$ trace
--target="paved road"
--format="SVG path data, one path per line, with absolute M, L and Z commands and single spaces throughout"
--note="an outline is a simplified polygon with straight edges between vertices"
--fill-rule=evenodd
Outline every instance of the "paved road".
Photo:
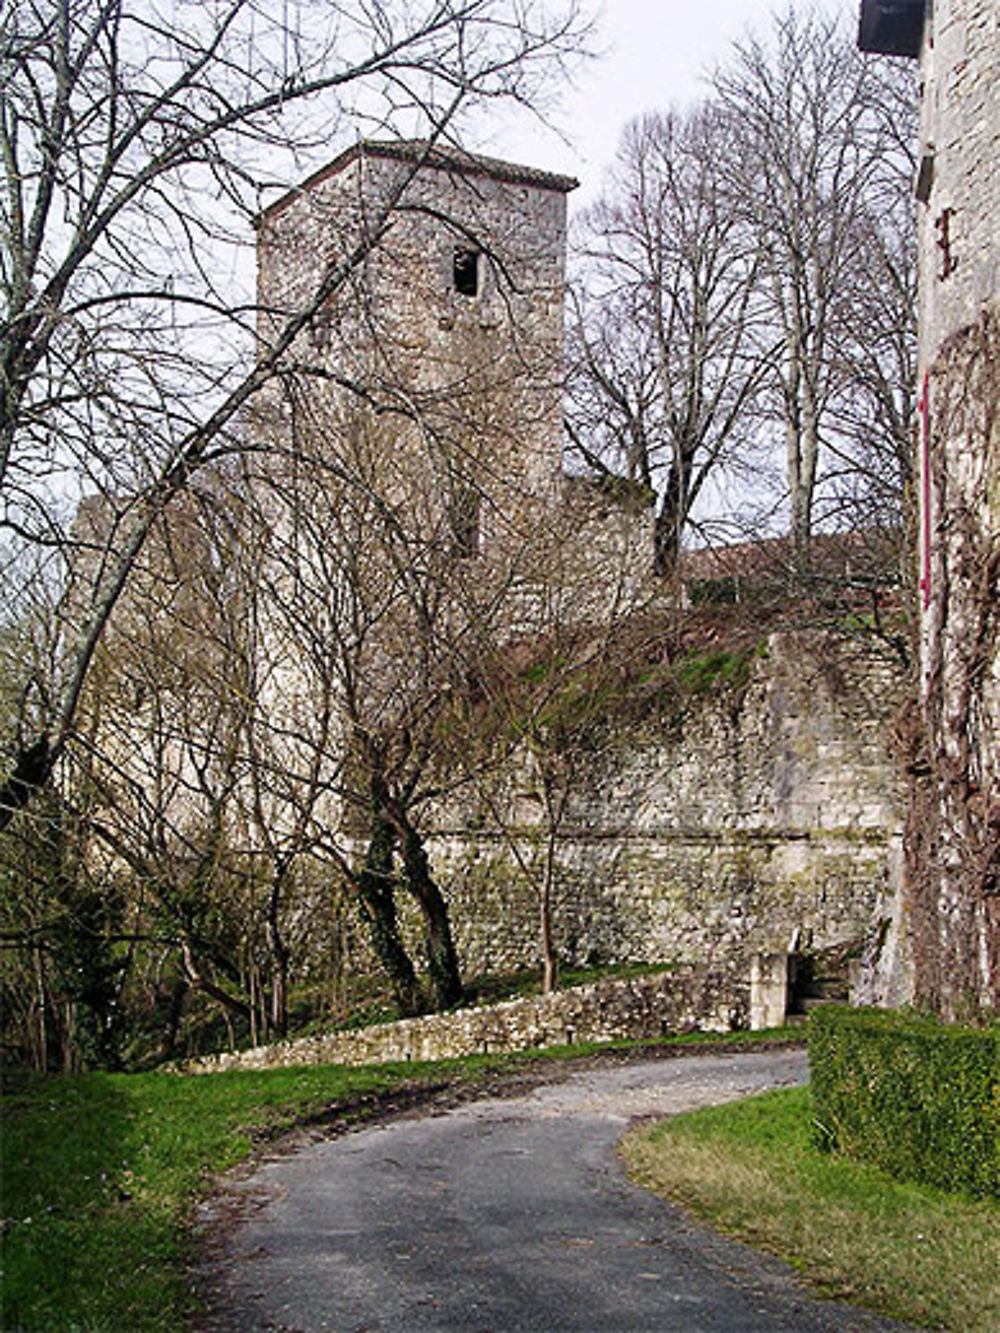
M 799 1050 L 731 1056 L 701 1056 L 590 1068 L 511 1100 L 484 1100 L 435 1116 L 417 1116 L 308 1144 L 264 1164 L 232 1189 L 249 1205 L 230 1232 L 216 1272 L 218 1328 L 306 1333 L 557 1333 L 828 1333 L 901 1327 L 807 1296 L 790 1269 L 694 1226 L 677 1210 L 627 1182 L 615 1146 L 634 1116 L 663 1115 L 805 1080 L 805 1056 Z

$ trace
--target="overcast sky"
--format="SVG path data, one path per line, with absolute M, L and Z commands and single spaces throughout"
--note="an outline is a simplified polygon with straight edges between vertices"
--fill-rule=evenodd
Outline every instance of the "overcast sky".
M 501 157 L 578 176 L 582 187 L 575 200 L 595 192 L 602 172 L 613 157 L 622 128 L 629 119 L 645 111 L 683 105 L 699 99 L 706 92 L 706 77 L 726 56 L 731 43 L 750 27 L 766 33 L 774 10 L 784 11 L 784 0 L 603 0 L 596 44 L 604 53 L 587 64 L 579 74 L 576 88 L 566 90 L 559 119 L 568 142 L 530 120 L 477 136 L 480 148 Z M 854 14 L 858 0 L 829 0 L 833 6 Z

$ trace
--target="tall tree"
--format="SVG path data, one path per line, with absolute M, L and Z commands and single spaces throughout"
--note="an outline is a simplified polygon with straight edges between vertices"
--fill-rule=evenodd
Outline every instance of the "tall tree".
M 823 505 L 824 514 L 842 505 L 856 526 L 903 530 L 905 500 L 911 481 L 914 430 L 916 422 L 917 284 L 916 216 L 913 201 L 917 146 L 914 75 L 908 64 L 883 62 L 878 71 L 877 100 L 871 111 L 885 148 L 856 217 L 852 281 L 840 291 L 833 321 L 835 357 L 840 370 L 840 388 L 831 405 L 830 453 L 832 478 Z
M 889 268 L 872 264 L 873 226 L 889 195 L 899 196 L 901 136 L 886 105 L 900 106 L 882 66 L 861 55 L 840 21 L 815 10 L 788 10 L 776 20 L 769 39 L 747 38 L 717 74 L 714 86 L 735 130 L 729 164 L 732 197 L 762 259 L 762 294 L 766 321 L 781 345 L 769 385 L 773 418 L 783 428 L 791 535 L 799 556 L 804 558 L 817 517 L 817 496 L 823 477 L 823 451 L 835 431 L 837 406 L 858 392 L 858 339 L 851 356 L 844 355 L 851 330 L 858 330 L 856 298 L 891 300 L 898 313 L 892 323 L 901 338 L 911 292 Z M 898 410 L 899 389 L 893 388 L 892 405 L 882 398 L 878 412 Z M 876 273 L 876 299 L 870 283 Z
M 746 219 L 731 204 L 725 159 L 736 133 L 730 112 L 709 103 L 688 114 L 648 114 L 627 126 L 606 190 L 582 220 L 579 235 L 582 269 L 574 306 L 569 421 L 573 446 L 591 468 L 637 480 L 656 494 L 655 570 L 663 575 L 672 571 L 691 512 L 714 475 L 741 462 L 755 431 L 751 410 L 765 367 L 759 351 L 761 253 Z
M 390 218 L 395 200 L 387 198 L 356 251 L 330 264 L 304 307 L 290 313 L 262 356 L 251 355 L 257 312 L 236 286 L 215 241 L 249 231 L 263 189 L 338 132 L 401 125 L 432 141 L 457 133 L 464 113 L 487 98 L 533 99 L 581 35 L 576 5 L 488 0 L 426 0 L 390 7 L 353 0 L 300 0 L 295 31 L 284 28 L 280 8 L 246 0 L 177 6 L 142 0 L 3 0 L 1 29 L 0 146 L 6 182 L 0 197 L 0 538 L 7 558 L 29 548 L 49 552 L 60 579 L 75 582 L 72 611 L 53 676 L 22 681 L 22 722 L 0 791 L 1 827 L 45 785 L 72 735 L 80 698 L 101 637 L 158 516 L 219 456 L 247 445 L 236 423 L 249 402 L 277 373 L 294 340 L 328 298 L 346 283 Z M 81 493 L 90 490 L 131 501 L 116 507 L 114 526 L 78 571 L 70 521 Z M 10 606 L 22 596 L 17 563 L 7 563 Z

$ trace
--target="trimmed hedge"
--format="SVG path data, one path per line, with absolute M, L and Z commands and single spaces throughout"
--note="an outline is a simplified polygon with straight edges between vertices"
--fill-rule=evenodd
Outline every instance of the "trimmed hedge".
M 921 1181 L 951 1190 L 1000 1197 L 1000 1028 L 970 1029 L 943 1025 L 907 1013 L 829 1006 L 816 1011 L 810 1019 L 808 1045 L 814 1113 L 814 1136 L 821 1146 L 873 1164 L 895 1177 Z

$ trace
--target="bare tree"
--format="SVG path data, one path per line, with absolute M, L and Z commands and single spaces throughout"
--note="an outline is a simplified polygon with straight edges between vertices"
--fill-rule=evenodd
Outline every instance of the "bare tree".
M 708 103 L 689 114 L 649 114 L 633 122 L 625 132 L 614 169 L 602 197 L 584 216 L 580 229 L 583 275 L 576 292 L 569 418 L 572 444 L 588 465 L 602 473 L 626 475 L 656 493 L 655 570 L 662 575 L 672 571 L 691 512 L 714 473 L 742 463 L 755 434 L 751 409 L 767 362 L 760 354 L 759 254 L 754 236 L 730 198 L 726 159 L 736 132 L 730 112 Z
M 374 459 L 366 458 L 362 431 L 353 430 L 338 441 L 335 457 L 351 472 L 355 484 L 338 486 L 310 447 L 293 448 L 287 469 L 271 467 L 248 475 L 249 518 L 259 534 L 260 562 L 253 576 L 260 621 L 259 665 L 271 676 L 258 693 L 253 722 L 253 787 L 267 792 L 257 799 L 257 821 L 268 839 L 287 838 L 289 850 L 308 841 L 311 854 L 333 867 L 352 897 L 403 1014 L 423 1008 L 417 972 L 403 938 L 396 893 L 411 884 L 408 866 L 417 864 L 419 836 L 412 826 L 411 805 L 421 773 L 424 723 L 432 719 L 437 686 L 419 669 L 433 645 L 433 619 L 417 619 L 411 598 L 419 589 L 419 551 L 405 549 L 407 532 L 375 488 Z M 427 922 L 428 952 L 440 981 L 435 999 L 448 1005 L 460 997 L 460 985 L 443 902 L 424 865 L 417 898 Z M 411 856 L 405 875 L 397 873 L 397 855 L 405 847 Z M 300 421 L 295 439 L 307 441 L 310 432 Z M 301 406 L 308 419 L 309 393 Z
M 649 598 L 649 580 L 639 570 L 638 552 L 649 552 L 650 523 L 608 496 L 604 486 L 584 483 L 570 485 L 563 503 L 526 546 L 524 566 L 535 573 L 536 589 L 528 614 L 512 625 L 509 617 L 477 618 L 477 632 L 464 647 L 462 674 L 446 702 L 437 766 L 459 777 L 476 812 L 495 832 L 520 881 L 534 898 L 543 994 L 556 989 L 559 969 L 559 891 L 565 884 L 564 844 L 571 818 L 580 811 L 581 780 L 615 710 Z
M 367 272 L 428 157 L 452 145 L 466 111 L 495 96 L 529 101 L 580 36 L 576 8 L 499 0 L 380 7 L 356 3 L 297 5 L 302 28 L 290 33 L 247 0 L 166 20 L 153 5 L 29 5 L 9 29 L 12 78 L 5 86 L 6 149 L 12 172 L 6 277 L 3 515 L 14 571 L 46 557 L 59 615 L 44 622 L 45 651 L 11 688 L 19 721 L 6 736 L 11 770 L 0 796 L 0 823 L 8 824 L 47 783 L 60 759 L 74 800 L 82 783 L 94 796 L 87 833 L 130 877 L 160 946 L 177 954 L 182 986 L 207 995 L 258 1037 L 284 1030 L 305 886 L 325 873 L 361 905 L 406 1010 L 424 1004 L 394 916 L 396 878 L 420 905 L 435 1003 L 452 1004 L 462 991 L 446 910 L 414 814 L 434 700 L 443 683 L 431 632 L 439 620 L 442 551 L 453 561 L 457 502 L 425 527 L 397 521 L 385 477 L 370 476 L 345 412 L 335 430 L 289 435 L 276 421 L 301 377 L 406 420 L 438 445 L 431 462 L 465 499 L 477 482 L 398 373 L 358 373 L 318 357 L 317 331 L 333 307 L 361 318 Z M 349 106 L 372 126 L 415 128 L 422 148 L 364 211 L 364 226 L 340 228 L 349 243 L 324 253 L 293 301 L 240 300 L 218 244 L 249 237 L 262 194 L 322 142 Z M 370 838 L 360 857 L 337 817 L 351 801 L 369 813 Z M 268 460 L 241 471 L 228 459 Z M 414 644 L 428 671 L 412 673 Z M 319 515 L 333 515 L 340 528 L 322 530 Z M 467 412 L 450 433 L 469 433 Z
M 817 496 L 824 479 L 823 449 L 833 435 L 837 404 L 855 393 L 859 358 L 843 356 L 847 333 L 857 328 L 854 294 L 865 293 L 870 302 L 872 225 L 893 188 L 898 195 L 900 134 L 887 108 L 899 105 L 881 65 L 862 56 L 840 22 L 815 11 L 789 10 L 776 21 L 769 39 L 747 38 L 720 70 L 714 84 L 734 129 L 730 191 L 762 257 L 766 318 L 781 346 L 772 381 L 773 416 L 783 427 L 792 539 L 802 557 L 817 519 Z M 892 289 L 899 277 L 883 267 L 875 284 L 881 299 L 893 299 L 896 310 L 905 309 L 908 288 Z M 898 316 L 892 326 L 905 338 Z
M 841 387 L 832 404 L 829 440 L 833 474 L 823 506 L 824 519 L 838 505 L 839 480 L 844 486 L 844 505 L 854 526 L 901 530 L 905 525 L 905 500 L 911 481 L 914 430 L 916 422 L 916 351 L 917 265 L 916 226 L 912 194 L 917 169 L 914 74 L 908 64 L 882 62 L 872 114 L 884 146 L 879 172 L 872 176 L 854 222 L 855 231 L 853 280 L 839 292 L 834 320 L 834 354 L 840 371 Z
M 285 30 L 275 8 L 249 0 L 213 5 L 166 5 L 154 0 L 5 0 L 3 6 L 0 147 L 4 165 L 0 259 L 4 304 L 0 329 L 0 494 L 5 560 L 28 548 L 48 552 L 58 581 L 76 578 L 73 625 L 67 625 L 54 676 L 22 680 L 22 724 L 0 795 L 0 824 L 5 826 L 48 780 L 70 737 L 97 646 L 153 525 L 207 464 L 247 444 L 238 427 L 240 413 L 278 370 L 293 341 L 331 294 L 343 286 L 390 218 L 396 200 L 388 198 L 355 251 L 331 261 L 301 309 L 288 313 L 264 352 L 253 359 L 256 309 L 236 295 L 228 261 L 214 243 L 247 231 L 261 194 L 314 146 L 361 124 L 413 128 L 431 142 L 456 133 L 465 111 L 487 98 L 533 99 L 557 62 L 576 47 L 581 27 L 573 0 L 560 7 L 506 0 L 425 0 L 397 7 L 301 0 L 296 30 Z M 72 568 L 76 554 L 67 525 L 82 493 L 93 490 L 132 501 L 118 508 L 110 540 L 87 553 L 86 589 Z
M 769 35 L 740 42 L 715 79 L 715 98 L 686 115 L 648 115 L 629 126 L 605 193 L 582 221 L 583 262 L 573 330 L 569 426 L 573 449 L 591 471 L 632 478 L 657 493 L 656 567 L 662 573 L 672 568 L 684 529 L 710 491 L 712 517 L 736 519 L 746 532 L 748 505 L 774 512 L 782 497 L 770 493 L 775 430 L 783 433 L 785 487 L 796 567 L 801 569 L 813 528 L 899 528 L 913 409 L 914 275 L 910 196 L 912 111 L 904 72 L 864 58 L 838 23 L 813 8 L 777 18 Z M 716 482 L 735 485 L 740 514 L 723 514 Z

